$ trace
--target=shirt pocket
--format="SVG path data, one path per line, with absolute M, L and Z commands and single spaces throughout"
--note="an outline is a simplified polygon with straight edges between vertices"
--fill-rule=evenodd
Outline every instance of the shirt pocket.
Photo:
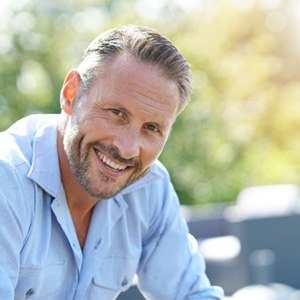
M 53 299 L 52 296 L 59 288 L 62 284 L 63 280 L 64 262 L 59 262 L 51 264 L 44 266 L 21 266 L 20 271 L 18 282 L 15 291 L 15 300 L 27 300 L 42 299 L 44 300 L 49 299 Z
M 112 257 L 104 258 L 99 269 L 97 271 L 96 275 L 94 276 L 88 299 L 93 300 L 99 299 L 103 300 L 107 300 L 116 299 L 120 292 L 127 290 L 129 288 L 136 273 L 139 259 L 139 256 L 135 256 L 133 257 Z

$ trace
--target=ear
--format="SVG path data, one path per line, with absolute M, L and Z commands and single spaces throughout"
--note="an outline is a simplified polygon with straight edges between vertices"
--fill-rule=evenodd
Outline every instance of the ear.
M 79 93 L 80 80 L 81 80 L 80 74 L 76 70 L 72 69 L 67 75 L 64 81 L 64 83 L 61 92 L 61 108 L 67 115 L 71 115 L 72 114 L 72 110 L 76 100 Z

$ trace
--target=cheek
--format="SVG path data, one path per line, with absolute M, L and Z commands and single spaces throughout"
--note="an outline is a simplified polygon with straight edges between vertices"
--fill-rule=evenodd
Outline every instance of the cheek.
M 108 128 L 107 127 L 104 122 L 100 122 L 95 120 L 97 119 L 85 118 L 87 119 L 82 120 L 80 124 L 80 128 L 79 126 L 77 131 L 78 135 L 82 135 L 84 138 L 84 142 L 87 143 L 94 142 L 105 137 L 109 132 Z
M 72 128 L 68 128 L 66 131 L 64 135 L 64 147 L 66 152 L 69 157 L 78 157 L 79 155 L 79 148 L 81 136 L 79 131 L 77 130 L 73 130 Z
M 65 130 L 64 137 L 64 144 L 66 147 L 70 147 L 74 142 L 74 140 L 76 140 L 79 134 L 79 130 L 76 124 L 69 122 Z
M 143 147 L 143 151 L 141 151 L 141 159 L 145 168 L 149 167 L 160 155 L 164 148 L 165 143 L 166 142 L 162 140 L 160 141 L 156 141 L 151 143 L 147 143 L 147 146 Z

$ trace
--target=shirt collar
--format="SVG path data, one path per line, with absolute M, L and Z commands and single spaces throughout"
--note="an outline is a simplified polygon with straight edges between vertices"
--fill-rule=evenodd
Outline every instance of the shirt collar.
M 159 169 L 158 165 L 160 164 L 157 160 L 150 168 L 148 172 L 142 177 L 135 182 L 128 186 L 119 193 L 123 194 L 127 194 L 144 187 L 145 186 L 161 178 L 162 176 L 160 172 L 159 173 Z
M 53 118 L 53 121 L 47 122 L 47 125 L 40 127 L 36 132 L 33 142 L 33 154 L 31 167 L 27 176 L 34 181 L 40 186 L 48 193 L 54 197 L 56 197 L 59 192 L 61 184 L 61 181 L 57 148 L 57 118 Z

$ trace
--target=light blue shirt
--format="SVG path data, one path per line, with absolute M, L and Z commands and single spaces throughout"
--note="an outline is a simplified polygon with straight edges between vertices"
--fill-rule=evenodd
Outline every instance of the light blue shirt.
M 0 135 L 0 221 L 0 300 L 18 299 L 61 300 L 98 300 L 115 299 L 119 293 L 129 288 L 136 273 L 138 277 L 138 286 L 147 299 L 167 300 L 180 299 L 222 299 L 222 289 L 211 286 L 205 274 L 205 264 L 196 247 L 189 237 L 187 225 L 180 214 L 180 206 L 166 170 L 159 162 L 155 163 L 148 174 L 111 199 L 99 201 L 95 207 L 85 246 L 81 249 L 67 204 L 63 187 L 61 182 L 56 142 L 57 134 L 57 115 L 36 115 L 22 119 Z

